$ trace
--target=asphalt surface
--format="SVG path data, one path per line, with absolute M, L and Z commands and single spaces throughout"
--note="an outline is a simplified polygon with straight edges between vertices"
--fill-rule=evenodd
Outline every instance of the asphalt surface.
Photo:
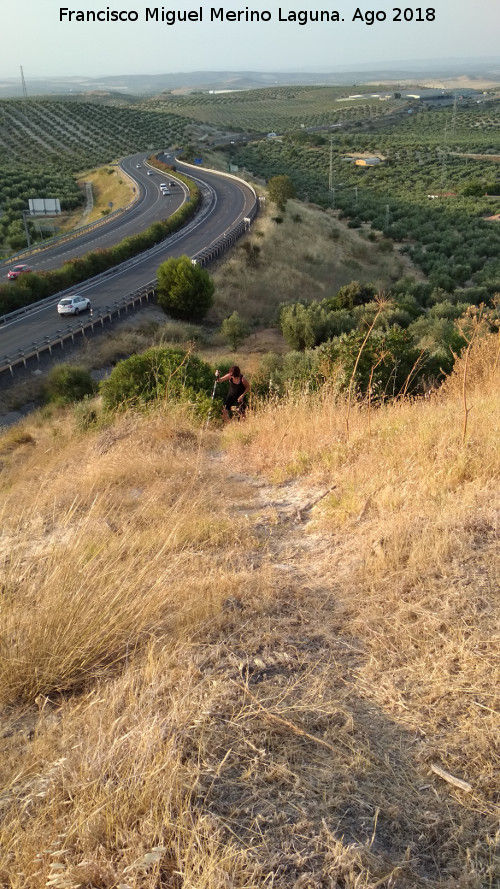
M 196 181 L 202 192 L 208 211 L 202 219 L 189 225 L 187 232 L 181 232 L 134 260 L 132 267 L 109 271 L 103 280 L 78 285 L 73 291 L 83 294 L 91 300 L 94 311 L 112 304 L 128 293 L 138 289 L 156 278 L 158 266 L 168 258 L 183 255 L 193 256 L 217 240 L 247 215 L 254 201 L 253 193 L 243 181 L 183 165 L 175 159 L 176 168 Z M 26 314 L 7 322 L 0 327 L 0 357 L 14 354 L 19 350 L 29 351 L 34 343 L 56 335 L 56 331 L 75 321 L 74 316 L 60 316 L 57 312 L 58 297 L 54 296 L 50 303 L 34 307 Z M 145 213 L 158 211 L 169 198 L 162 197 L 158 187 L 160 181 L 165 181 L 164 173 L 147 177 L 146 169 L 135 168 L 143 155 L 127 159 L 127 170 L 144 191 L 144 210 L 132 222 L 129 218 L 126 223 L 133 228 L 125 234 L 122 226 L 118 225 L 104 235 L 104 230 L 92 233 L 97 240 L 93 243 L 92 248 L 105 246 L 104 237 L 112 239 L 109 243 L 116 243 L 128 234 L 143 230 L 154 220 L 146 221 Z M 54 249 L 55 253 L 45 257 L 43 262 L 54 262 L 56 266 L 61 264 L 61 249 L 67 249 L 71 252 L 65 258 L 77 256 L 80 249 L 85 253 L 90 249 L 88 240 L 83 247 L 79 240 Z M 175 160 L 165 155 L 167 163 Z M 180 185 L 175 189 L 180 193 Z

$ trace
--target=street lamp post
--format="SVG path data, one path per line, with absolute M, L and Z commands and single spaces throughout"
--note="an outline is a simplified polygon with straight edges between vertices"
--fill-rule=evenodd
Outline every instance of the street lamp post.
M 31 244 L 29 232 L 29 229 L 27 221 L 27 216 L 29 216 L 29 210 L 23 210 L 22 212 L 23 220 L 25 231 L 28 249 L 31 249 Z

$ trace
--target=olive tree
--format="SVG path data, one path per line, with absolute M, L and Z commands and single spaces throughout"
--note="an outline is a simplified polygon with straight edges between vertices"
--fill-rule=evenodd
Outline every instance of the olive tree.
M 221 333 L 225 340 L 228 341 L 234 352 L 240 344 L 249 334 L 249 326 L 236 310 L 228 317 L 223 320 L 221 328 Z
M 296 194 L 294 186 L 289 176 L 287 175 L 278 175 L 269 179 L 267 184 L 268 190 L 268 195 L 271 201 L 275 203 L 280 211 L 284 211 L 288 198 L 294 198 Z

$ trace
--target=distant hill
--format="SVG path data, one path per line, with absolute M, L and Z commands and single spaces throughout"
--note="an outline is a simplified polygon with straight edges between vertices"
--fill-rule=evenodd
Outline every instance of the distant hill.
M 500 62 L 496 60 L 441 60 L 406 63 L 390 62 L 382 67 L 363 63 L 353 68 L 341 67 L 334 71 L 254 72 L 201 71 L 157 74 L 104 76 L 100 77 L 76 76 L 45 78 L 25 75 L 28 96 L 51 94 L 86 93 L 117 93 L 126 96 L 155 95 L 165 90 L 180 92 L 215 89 L 246 89 L 290 85 L 337 85 L 376 82 L 412 81 L 433 78 L 452 80 L 467 78 L 491 81 L 492 85 L 500 82 Z M 0 98 L 22 96 L 21 78 L 3 78 L 0 82 Z

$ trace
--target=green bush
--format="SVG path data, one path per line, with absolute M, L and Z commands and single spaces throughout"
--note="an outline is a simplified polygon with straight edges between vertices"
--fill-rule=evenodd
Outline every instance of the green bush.
M 177 258 L 170 258 L 159 267 L 157 272 L 158 282 L 157 295 L 159 304 L 166 313 L 176 318 L 192 321 L 201 321 L 212 304 L 215 286 L 208 272 L 199 266 L 193 264 L 187 254 Z
M 87 395 L 85 398 L 77 403 L 74 408 L 74 417 L 76 430 L 80 432 L 85 432 L 89 429 L 97 426 L 99 419 L 98 411 L 95 405 Z
M 268 195 L 270 200 L 275 203 L 280 211 L 283 212 L 289 198 L 294 198 L 296 194 L 294 186 L 289 176 L 285 174 L 272 177 L 268 180 Z
M 320 368 L 320 358 L 319 349 L 302 351 L 290 351 L 283 356 L 270 352 L 263 356 L 257 370 L 252 377 L 252 391 L 254 395 L 273 398 L 294 390 L 315 389 L 325 380 Z
M 393 327 L 386 332 L 374 332 L 363 346 L 365 332 L 357 330 L 343 336 L 332 342 L 325 343 L 316 350 L 324 361 L 336 367 L 339 372 L 338 381 L 341 389 L 347 390 L 356 367 L 353 381 L 356 391 L 365 395 L 370 387 L 373 396 L 383 399 L 395 397 L 404 391 L 410 394 L 418 392 L 421 387 L 421 380 L 428 372 L 429 354 L 416 346 L 412 335 L 406 330 Z
M 51 369 L 44 384 L 44 394 L 47 400 L 53 403 L 64 404 L 82 400 L 96 392 L 96 386 L 88 371 L 80 367 L 64 364 L 60 364 Z
M 325 341 L 341 334 L 352 330 L 356 325 L 356 321 L 349 312 L 343 309 L 335 310 L 329 309 L 330 301 L 326 300 L 320 303 L 314 300 L 308 307 L 300 303 L 284 306 L 280 314 L 280 322 L 283 335 L 291 349 L 300 351 L 316 346 Z
M 247 323 L 241 317 L 237 311 L 234 311 L 231 316 L 223 320 L 221 327 L 221 333 L 224 339 L 230 344 L 234 352 L 243 340 L 249 335 L 249 328 Z
M 202 402 L 211 395 L 214 379 L 213 369 L 199 358 L 184 350 L 171 348 L 153 347 L 141 354 L 132 356 L 117 365 L 108 379 L 102 382 L 100 389 L 105 407 L 110 409 L 146 403 L 155 400 L 176 400 Z

